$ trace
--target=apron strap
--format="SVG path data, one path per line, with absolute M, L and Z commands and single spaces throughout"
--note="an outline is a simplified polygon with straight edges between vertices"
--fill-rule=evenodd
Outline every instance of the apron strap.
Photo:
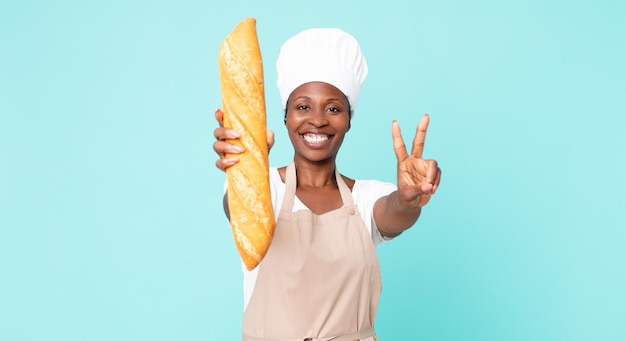
M 301 339 L 300 338 L 272 339 L 254 337 L 246 336 L 244 334 L 242 341 L 352 341 L 359 340 L 374 336 L 375 334 L 374 328 L 371 325 L 370 327 L 364 328 L 356 332 L 351 333 L 328 338 L 319 339 L 310 337 Z
M 296 172 L 294 161 L 292 160 L 288 166 L 286 171 L 285 182 L 286 187 L 282 205 L 281 207 L 281 211 L 291 212 L 293 208 L 294 199 L 297 185 Z
M 345 207 L 349 207 L 354 206 L 352 195 L 352 194 L 336 167 L 335 172 L 336 180 L 341 196 L 344 208 Z

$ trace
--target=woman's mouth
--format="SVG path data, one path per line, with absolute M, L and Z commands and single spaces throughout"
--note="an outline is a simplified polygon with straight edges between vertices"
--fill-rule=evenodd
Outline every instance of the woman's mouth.
M 322 134 L 317 134 L 307 133 L 302 135 L 302 136 L 306 143 L 312 147 L 320 147 L 326 143 L 331 137 L 330 135 Z

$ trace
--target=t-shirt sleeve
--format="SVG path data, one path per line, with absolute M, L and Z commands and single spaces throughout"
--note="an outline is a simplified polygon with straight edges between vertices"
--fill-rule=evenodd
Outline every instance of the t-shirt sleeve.
M 373 207 L 377 200 L 384 196 L 388 195 L 397 189 L 396 185 L 391 183 L 374 180 L 356 180 L 353 190 L 353 194 L 355 202 L 370 233 L 375 246 L 377 246 L 382 242 L 391 240 L 392 238 L 382 236 L 375 222 L 373 214 Z

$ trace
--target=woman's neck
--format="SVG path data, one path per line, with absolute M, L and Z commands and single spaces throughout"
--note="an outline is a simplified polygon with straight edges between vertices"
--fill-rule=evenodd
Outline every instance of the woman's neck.
M 329 186 L 336 187 L 337 185 L 335 174 L 336 165 L 334 160 L 326 163 L 313 163 L 294 160 L 294 163 L 296 167 L 297 181 L 298 187 L 325 187 Z

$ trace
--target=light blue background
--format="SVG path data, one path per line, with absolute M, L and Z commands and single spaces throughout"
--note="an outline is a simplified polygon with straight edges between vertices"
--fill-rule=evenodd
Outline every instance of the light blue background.
M 391 146 L 390 121 L 398 118 L 408 142 L 422 113 L 432 114 L 424 157 L 437 159 L 443 170 L 443 183 L 416 226 L 397 239 L 378 248 L 385 286 L 376 325 L 380 340 L 626 340 L 626 136 L 626 23 L 625 1 L 309 1 L 2 1 L 0 12 L 0 340 L 238 340 L 242 308 L 240 263 L 220 205 L 224 174 L 215 168 L 213 111 L 221 105 L 216 50 L 229 31 L 244 17 L 255 16 L 266 70 L 268 125 L 277 133 L 270 163 L 284 166 L 293 154 L 283 127 L 274 66 L 280 44 L 295 33 L 311 27 L 341 27 L 358 37 L 371 68 L 353 123 L 337 162 L 342 172 L 351 177 L 395 181 L 395 157 Z

